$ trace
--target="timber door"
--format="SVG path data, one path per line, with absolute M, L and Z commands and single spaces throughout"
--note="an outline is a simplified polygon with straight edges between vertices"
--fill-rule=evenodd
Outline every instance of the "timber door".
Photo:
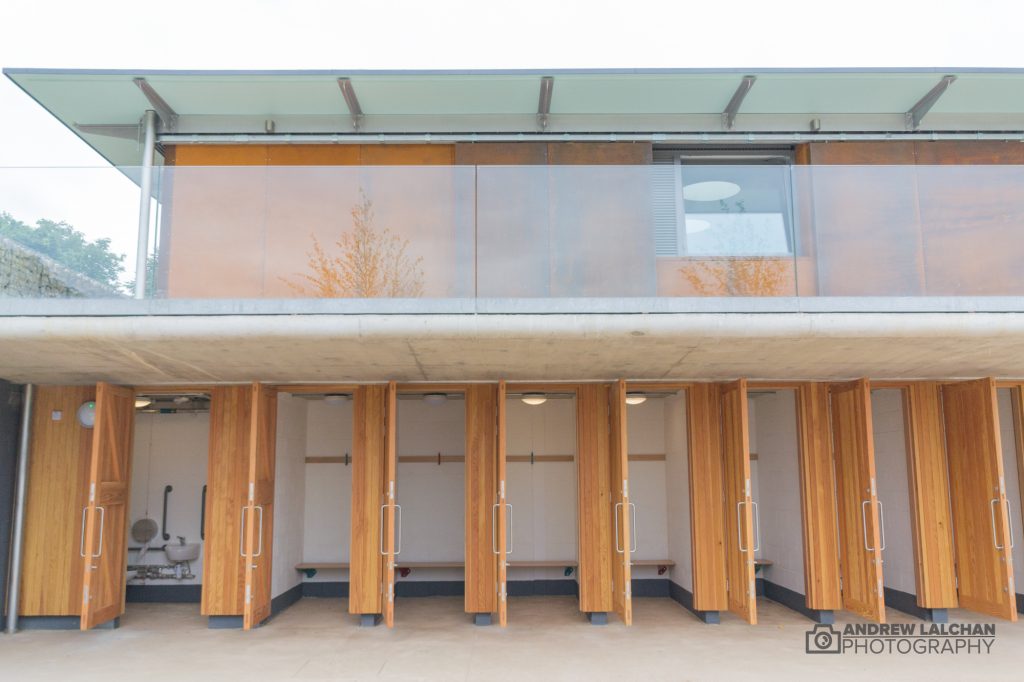
M 1009 513 L 1001 451 L 995 383 L 991 378 L 944 385 L 942 394 L 956 562 L 959 582 L 959 602 L 961 607 L 1015 621 L 1017 617 L 1009 525 Z
M 498 454 L 498 387 L 486 384 L 468 385 L 465 394 L 466 426 L 465 473 L 465 612 L 475 614 L 498 613 L 502 622 L 502 606 L 505 602 L 503 572 L 505 557 L 504 534 L 504 521 L 506 516 L 503 467 Z
M 277 395 L 274 389 L 255 383 L 251 389 L 251 404 L 249 446 L 248 500 L 243 515 L 245 553 L 245 593 L 243 617 L 243 627 L 247 630 L 258 626 L 269 617 L 271 611 L 273 522 L 275 475 Z
M 721 398 L 722 446 L 726 510 L 726 538 L 727 542 L 726 565 L 728 580 L 728 609 L 753 624 L 757 623 L 754 554 L 757 550 L 753 525 L 753 506 L 750 477 L 749 423 L 746 380 L 742 379 L 735 382 L 722 385 L 720 391 Z
M 357 387 L 354 393 L 354 427 L 352 473 L 352 492 L 349 612 L 354 615 L 371 616 L 384 614 L 383 599 L 388 590 L 385 572 L 390 568 L 385 560 L 384 520 L 387 489 L 387 435 L 388 387 L 383 385 Z
M 841 552 L 840 551 L 843 607 L 869 619 L 884 623 L 885 617 L 879 521 L 869 382 L 865 379 L 831 386 L 830 391 L 833 443 L 836 475 Z
M 84 517 L 85 531 L 80 553 L 84 558 L 83 586 L 80 628 L 86 630 L 114 619 L 124 613 L 126 572 L 127 523 L 131 474 L 131 461 L 134 427 L 134 389 L 100 382 L 97 386 L 87 504 Z
M 626 414 L 626 388 L 624 380 L 619 380 L 612 389 L 609 396 L 610 434 L 610 461 L 613 525 L 615 530 L 612 563 L 613 608 L 627 626 L 632 622 L 631 582 L 631 556 L 635 549 L 635 506 L 629 500 L 628 448 Z

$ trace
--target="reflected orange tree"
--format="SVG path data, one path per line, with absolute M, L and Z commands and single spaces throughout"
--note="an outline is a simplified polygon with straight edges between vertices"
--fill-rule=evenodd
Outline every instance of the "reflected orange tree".
M 424 289 L 424 275 L 421 257 L 415 258 L 409 254 L 409 240 L 400 237 L 387 228 L 376 228 L 372 201 L 360 189 L 360 202 L 351 209 L 352 229 L 342 233 L 333 246 L 338 250 L 333 254 L 328 252 L 313 234 L 313 250 L 307 253 L 309 272 L 295 274 L 299 281 L 283 280 L 296 292 L 303 296 L 325 298 L 379 298 L 420 297 Z
M 687 268 L 680 268 L 681 273 L 695 293 L 700 296 L 777 296 L 783 294 L 784 285 L 787 281 L 787 262 L 777 258 L 755 257 L 729 257 L 691 262 Z

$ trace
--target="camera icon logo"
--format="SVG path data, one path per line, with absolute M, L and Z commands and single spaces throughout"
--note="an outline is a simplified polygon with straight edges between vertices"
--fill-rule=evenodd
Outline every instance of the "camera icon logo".
M 842 652 L 841 643 L 842 636 L 840 631 L 827 624 L 816 624 L 813 629 L 805 633 L 805 651 L 809 654 L 838 654 Z

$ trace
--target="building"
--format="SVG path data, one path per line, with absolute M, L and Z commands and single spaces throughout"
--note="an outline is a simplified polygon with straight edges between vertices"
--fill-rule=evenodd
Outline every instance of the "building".
M 884 622 L 887 607 L 942 622 L 955 607 L 1016 621 L 1024 562 L 1020 497 L 1024 487 L 1023 324 L 1019 262 L 1024 254 L 1024 70 L 320 72 L 152 72 L 9 69 L 4 74 L 107 159 L 109 168 L 9 170 L 7 187 L 34 187 L 56 202 L 66 191 L 110 214 L 109 238 L 134 273 L 64 295 L 21 287 L 0 300 L 0 375 L 10 399 L 0 401 L 0 494 L 16 498 L 11 561 L 8 627 L 110 627 L 133 601 L 192 601 L 211 626 L 255 627 L 304 596 L 343 596 L 360 623 L 401 627 L 402 597 L 459 593 L 476 623 L 508 623 L 507 602 L 523 595 L 573 594 L 592 622 L 631 621 L 633 596 L 674 598 L 707 622 L 739 617 L 756 624 L 758 601 L 770 599 L 825 624 L 840 610 Z M 31 261 L 91 281 L 96 276 L 52 252 Z M 91 192 L 98 178 L 132 185 L 120 203 Z

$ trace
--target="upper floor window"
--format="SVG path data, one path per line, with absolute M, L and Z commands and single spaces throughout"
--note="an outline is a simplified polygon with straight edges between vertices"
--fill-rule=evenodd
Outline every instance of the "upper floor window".
M 658 256 L 718 257 L 783 257 L 795 252 L 792 224 L 790 164 L 792 160 L 788 153 L 727 152 L 675 152 L 671 157 L 658 159 L 665 167 L 671 162 L 673 194 L 669 211 L 663 195 L 660 207 L 656 196 L 656 214 L 659 225 Z

